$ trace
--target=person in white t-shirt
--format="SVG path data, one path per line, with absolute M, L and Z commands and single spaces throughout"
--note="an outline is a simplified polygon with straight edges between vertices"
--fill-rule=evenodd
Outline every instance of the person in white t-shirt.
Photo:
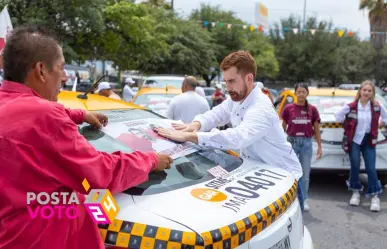
M 205 97 L 205 92 L 203 88 L 201 87 L 199 82 L 197 82 L 197 85 L 195 90 L 197 94 L 205 98 L 206 96 Z
M 126 102 L 130 102 L 135 95 L 136 95 L 136 91 L 132 91 L 134 90 L 130 86 L 136 82 L 131 78 L 126 78 L 125 81 L 125 85 L 123 89 L 123 98 Z
M 193 120 L 196 115 L 202 114 L 211 109 L 210 108 L 207 100 L 196 93 L 197 82 L 196 78 L 192 76 L 187 76 L 183 82 L 182 87 L 182 91 L 183 93 L 174 97 L 169 104 L 167 116 L 169 119 L 176 120 L 180 120 L 185 123 L 189 123 Z

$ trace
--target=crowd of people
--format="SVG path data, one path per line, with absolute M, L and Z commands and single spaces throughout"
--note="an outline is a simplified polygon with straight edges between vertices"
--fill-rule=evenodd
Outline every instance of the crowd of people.
M 12 32 L 3 51 L 4 77 L 0 91 L 0 118 L 8 122 L 0 122 L 1 165 L 0 184 L 5 191 L 0 191 L 0 247 L 15 248 L 50 248 L 54 245 L 60 245 L 64 248 L 104 248 L 97 227 L 85 211 L 76 220 L 60 219 L 41 220 L 29 219 L 25 198 L 26 191 L 51 193 L 60 189 L 65 192 L 78 192 L 80 201 L 84 199 L 85 191 L 79 183 L 86 178 L 94 188 L 108 189 L 114 194 L 146 181 L 150 171 L 161 171 L 169 169 L 174 161 L 168 156 L 151 151 L 147 152 L 137 151 L 130 153 L 117 152 L 110 154 L 97 151 L 78 131 L 77 125 L 86 122 L 98 129 L 107 125 L 108 119 L 105 115 L 76 109 L 68 109 L 56 102 L 66 75 L 64 71 L 65 59 L 58 41 L 36 29 L 20 26 Z M 237 51 L 227 56 L 220 65 L 230 97 L 226 99 L 220 88 L 213 94 L 214 106 L 211 110 L 200 90 L 197 80 L 191 76 L 185 77 L 182 89 L 184 93 L 172 99 L 168 113 L 170 119 L 182 120 L 184 124 L 173 124 L 175 129 L 153 128 L 161 136 L 177 142 L 191 142 L 201 146 L 227 150 L 240 150 L 241 157 L 263 162 L 286 171 L 298 181 L 298 199 L 302 210 L 310 210 L 307 202 L 312 152 L 312 137 L 316 138 L 318 145 L 317 157 L 322 157 L 321 141 L 319 127 L 320 119 L 318 110 L 307 102 L 308 85 L 298 84 L 294 90 L 299 102 L 287 106 L 282 115 L 282 122 L 273 106 L 273 102 L 254 82 L 257 71 L 257 63 L 248 51 Z M 378 196 L 382 190 L 375 171 L 375 141 L 380 119 L 387 121 L 386 109 L 375 100 L 375 88 L 369 81 L 362 83 L 355 101 L 337 112 L 337 119 L 343 122 L 346 141 L 344 148 L 351 156 L 351 173 L 348 185 L 353 192 L 350 205 L 359 205 L 362 187 L 359 180 L 359 156 L 363 153 L 369 179 L 368 194 L 372 196 L 371 211 L 380 211 L 380 203 Z M 115 99 L 120 99 L 112 90 L 109 84 L 101 83 L 97 90 L 98 94 Z M 129 102 L 133 95 L 129 86 L 132 82 L 127 80 L 128 89 L 124 90 L 124 99 Z M 219 130 L 214 128 L 232 123 L 231 129 Z

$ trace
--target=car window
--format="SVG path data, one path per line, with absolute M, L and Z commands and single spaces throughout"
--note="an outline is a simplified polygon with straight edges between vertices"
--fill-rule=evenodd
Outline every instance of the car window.
M 175 159 L 170 169 L 164 172 L 153 172 L 149 174 L 149 180 L 139 185 L 129 189 L 123 192 L 133 195 L 148 195 L 165 192 L 185 187 L 209 180 L 215 178 L 207 172 L 213 167 L 220 166 L 230 172 L 242 165 L 243 160 L 220 150 L 202 150 L 200 146 L 196 146 L 196 152 Z M 87 125 L 83 124 L 78 127 L 80 132 L 97 150 L 109 153 L 116 151 L 121 151 L 127 153 L 133 152 L 133 149 L 124 144 L 103 132 L 91 128 Z M 151 112 L 144 110 L 124 110 L 120 111 L 102 111 L 109 119 L 109 123 L 113 123 L 120 122 L 138 120 L 151 118 L 161 119 L 163 118 Z
M 206 96 L 212 96 L 215 91 L 215 89 L 207 89 L 209 88 L 206 89 L 205 87 L 204 91 Z
M 176 96 L 176 94 L 141 94 L 143 95 L 139 95 L 135 98 L 134 103 L 141 106 L 149 108 L 157 106 L 168 106 L 169 102 L 173 99 L 172 98 Z
M 169 86 L 180 89 L 182 86 L 183 79 L 147 79 L 144 84 L 145 87 L 158 88 L 164 88 L 168 86 Z
M 355 97 L 347 96 L 317 96 L 308 96 L 307 101 L 308 99 L 308 102 L 316 107 L 320 114 L 334 114 L 339 110 L 345 105 L 353 101 Z
M 315 106 L 318 110 L 320 114 L 334 114 L 338 111 L 345 105 L 350 103 L 354 101 L 354 97 L 350 96 L 310 96 L 307 98 L 309 103 Z M 376 95 L 376 100 L 381 104 L 386 107 L 387 107 L 387 103 L 385 99 L 379 95 Z

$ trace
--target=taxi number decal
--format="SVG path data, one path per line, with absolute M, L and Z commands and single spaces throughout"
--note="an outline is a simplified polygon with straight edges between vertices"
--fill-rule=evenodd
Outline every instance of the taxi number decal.
M 256 191 L 260 189 L 267 190 L 272 186 L 276 186 L 275 182 L 271 181 L 271 179 L 281 180 L 286 177 L 286 176 L 264 169 L 254 172 L 254 176 L 247 176 L 242 180 L 237 181 L 238 186 L 234 186 L 226 187 L 225 190 L 227 192 L 234 195 L 235 197 L 230 198 L 230 200 L 221 206 L 227 208 L 228 208 L 236 212 L 239 210 L 241 205 L 246 205 L 248 200 L 255 199 L 260 197 L 260 194 Z M 263 178 L 271 178 L 270 180 Z

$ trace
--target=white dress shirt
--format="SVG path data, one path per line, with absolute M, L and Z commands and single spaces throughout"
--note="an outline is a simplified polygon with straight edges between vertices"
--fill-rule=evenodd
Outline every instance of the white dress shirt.
M 191 123 L 195 116 L 199 115 L 204 113 L 210 109 L 209 105 L 206 99 L 197 94 L 195 91 L 188 91 L 184 93 L 176 96 L 172 98 L 171 102 L 169 103 L 167 117 L 173 120 L 180 120 L 185 123 Z
M 196 93 L 205 98 L 206 96 L 205 97 L 205 92 L 203 88 L 199 86 L 198 87 L 197 86 L 195 90 L 196 92 Z
M 371 106 L 370 101 L 369 101 L 364 108 L 362 105 L 359 100 L 357 106 L 358 111 L 357 114 L 357 124 L 355 134 L 353 140 L 356 144 L 361 145 L 361 144 L 366 133 L 370 133 L 371 129 Z M 335 115 L 338 122 L 342 122 L 345 120 L 346 116 L 350 111 L 350 107 L 346 104 L 342 109 L 338 111 Z M 380 104 L 379 106 L 374 106 L 374 108 L 380 108 L 381 118 L 383 122 L 387 123 L 387 114 L 386 110 L 384 106 Z
M 123 90 L 123 97 L 124 101 L 128 102 L 132 100 L 131 99 L 136 95 L 136 92 L 132 90 L 130 86 L 129 85 L 125 85 L 124 89 Z
M 273 166 L 287 170 L 290 173 L 298 180 L 302 175 L 302 169 L 298 158 L 293 150 L 291 145 L 287 140 L 278 115 L 275 110 L 270 99 L 263 93 L 259 87 L 256 87 L 243 102 L 235 102 L 228 98 L 219 105 L 202 115 L 197 116 L 194 120 L 201 123 L 201 131 L 197 133 L 199 145 L 222 149 L 241 150 L 241 156 L 264 162 Z M 231 122 L 233 128 L 220 131 L 214 127 L 227 124 Z

